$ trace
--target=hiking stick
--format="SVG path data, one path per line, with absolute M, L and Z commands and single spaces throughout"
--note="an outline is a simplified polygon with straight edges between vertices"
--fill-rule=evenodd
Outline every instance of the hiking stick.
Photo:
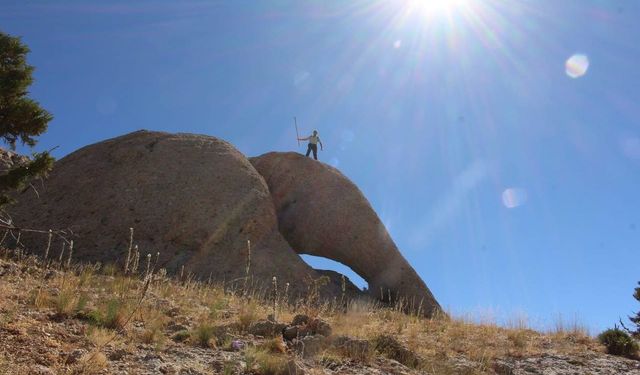
M 300 146 L 299 133 L 298 134 L 297 120 L 295 116 L 294 117 L 294 123 L 296 131 L 296 138 L 298 143 L 298 147 Z

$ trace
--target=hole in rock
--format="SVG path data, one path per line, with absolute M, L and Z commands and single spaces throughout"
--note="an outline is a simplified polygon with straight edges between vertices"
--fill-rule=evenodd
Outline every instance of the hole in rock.
M 327 270 L 334 271 L 346 276 L 351 282 L 361 290 L 365 287 L 368 287 L 368 283 L 360 276 L 347 266 L 341 263 L 332 260 L 327 258 L 309 255 L 305 254 L 300 254 L 301 258 L 308 264 L 313 268 L 317 270 Z

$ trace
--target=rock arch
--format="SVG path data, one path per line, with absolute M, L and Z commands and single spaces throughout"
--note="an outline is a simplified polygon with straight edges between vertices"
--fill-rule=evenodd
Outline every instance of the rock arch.
M 295 251 L 332 259 L 348 266 L 368 282 L 371 296 L 389 302 L 401 298 L 413 309 L 420 309 L 426 316 L 432 316 L 443 311 L 425 284 L 400 253 L 380 220 L 364 196 L 356 186 L 336 169 L 323 163 L 317 162 L 296 153 L 285 153 L 271 152 L 249 160 L 264 178 L 268 186 L 276 209 L 280 232 Z

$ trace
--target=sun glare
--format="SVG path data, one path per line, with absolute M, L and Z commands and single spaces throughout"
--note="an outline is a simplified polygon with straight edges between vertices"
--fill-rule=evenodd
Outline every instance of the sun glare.
M 412 13 L 417 13 L 429 17 L 435 16 L 439 14 L 447 14 L 452 12 L 459 8 L 465 7 L 470 0 L 408 0 L 407 3 L 408 10 Z

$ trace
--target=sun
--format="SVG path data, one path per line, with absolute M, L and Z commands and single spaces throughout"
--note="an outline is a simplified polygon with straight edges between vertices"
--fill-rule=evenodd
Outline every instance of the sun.
M 428 17 L 451 13 L 462 8 L 466 8 L 471 0 L 407 0 L 406 5 L 407 10 L 411 13 L 421 15 Z

